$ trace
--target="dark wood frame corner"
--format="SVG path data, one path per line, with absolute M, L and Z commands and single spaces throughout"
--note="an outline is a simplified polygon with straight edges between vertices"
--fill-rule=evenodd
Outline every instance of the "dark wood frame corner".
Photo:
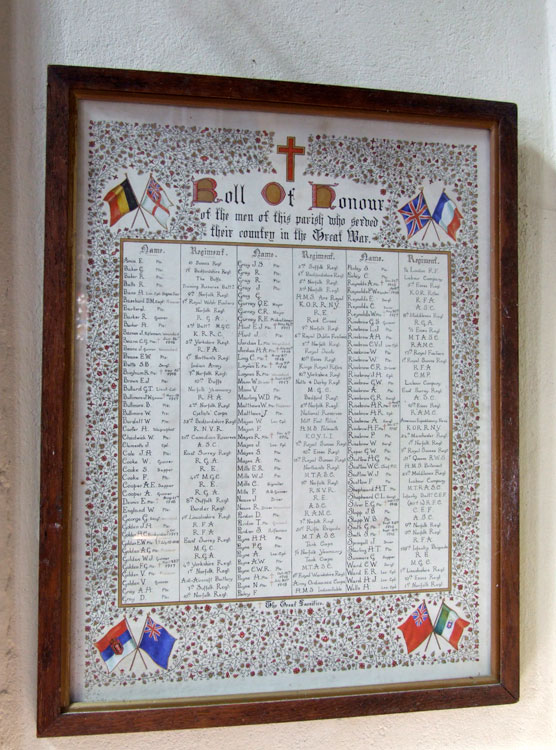
M 40 737 L 64 735 L 172 729 L 305 720 L 508 703 L 518 700 L 519 669 L 518 550 L 518 355 L 517 316 L 517 110 L 513 104 L 406 93 L 270 81 L 75 67 L 51 66 L 48 73 L 46 168 L 42 421 L 37 732 Z M 497 492 L 494 505 L 493 548 L 498 563 L 496 608 L 499 612 L 497 670 L 490 683 L 430 688 L 426 685 L 322 697 L 239 700 L 198 705 L 148 706 L 110 711 L 98 705 L 76 710 L 70 706 L 68 681 L 69 533 L 71 513 L 70 476 L 73 300 L 74 149 L 77 102 L 82 97 L 182 102 L 194 97 L 223 106 L 277 107 L 286 112 L 301 107 L 406 120 L 482 126 L 491 132 L 493 175 L 493 340 L 496 345 L 492 374 L 498 399 L 493 418 L 495 481 Z

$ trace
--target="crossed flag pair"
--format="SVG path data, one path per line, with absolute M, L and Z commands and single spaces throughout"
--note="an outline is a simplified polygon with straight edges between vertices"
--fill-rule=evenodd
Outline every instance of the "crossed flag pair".
M 437 636 L 439 635 L 447 640 L 453 648 L 458 649 L 459 641 L 465 629 L 470 623 L 462 618 L 443 601 L 437 615 L 435 622 L 431 621 L 426 603 L 423 601 L 408 617 L 399 627 L 404 637 L 408 653 L 412 652 L 428 638 L 426 649 L 433 633 L 438 642 Z
M 152 660 L 162 668 L 167 669 L 170 655 L 176 639 L 161 625 L 155 622 L 151 617 L 147 616 L 138 645 L 132 634 L 126 618 L 122 619 L 119 623 L 110 629 L 95 645 L 99 652 L 109 671 L 111 671 L 128 655 L 135 652 L 131 667 L 139 648 L 148 654 Z
M 450 199 L 444 189 L 432 214 L 429 209 L 424 196 L 422 189 L 414 198 L 398 209 L 405 223 L 409 239 L 426 226 L 425 235 L 431 221 L 437 224 L 455 241 L 457 232 L 460 227 L 462 216 L 454 201 Z
M 131 667 L 139 649 L 148 654 L 152 660 L 162 668 L 167 669 L 170 655 L 176 639 L 162 626 L 147 615 L 138 645 L 132 634 L 126 618 L 110 629 L 95 645 L 110 672 L 128 655 L 135 652 Z M 435 622 L 431 621 L 426 603 L 423 601 L 398 628 L 403 634 L 408 653 L 412 652 L 428 638 L 427 646 L 433 634 L 444 638 L 457 650 L 463 631 L 471 624 L 462 618 L 443 601 L 437 615 Z
M 173 205 L 164 189 L 151 173 L 140 201 L 138 199 L 127 175 L 123 181 L 109 190 L 103 199 L 108 203 L 110 212 L 110 228 L 125 215 L 138 209 L 148 227 L 148 222 L 142 209 L 150 214 L 166 229 L 170 213 L 169 208 Z

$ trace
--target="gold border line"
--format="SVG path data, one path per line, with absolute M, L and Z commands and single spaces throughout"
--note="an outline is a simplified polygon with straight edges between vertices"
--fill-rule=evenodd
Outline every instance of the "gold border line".
M 447 250 L 416 250 L 381 248 L 305 245 L 203 241 L 184 241 L 177 239 L 120 238 L 119 323 L 120 336 L 119 343 L 119 368 L 118 423 L 119 427 L 118 444 L 118 606 L 123 609 L 156 606 L 174 606 L 189 604 L 245 603 L 263 601 L 282 601 L 305 600 L 346 597 L 449 592 L 452 587 L 452 486 L 453 432 L 452 341 L 452 312 L 451 301 L 452 297 L 451 252 Z M 123 429 L 122 396 L 123 300 L 123 273 L 124 245 L 128 242 L 154 245 L 161 244 L 181 245 L 189 245 L 268 248 L 278 247 L 292 249 L 365 252 L 382 253 L 405 253 L 443 255 L 447 258 L 448 313 L 449 405 L 448 529 L 448 587 L 442 588 L 320 593 L 283 596 L 273 596 L 242 598 L 136 602 L 123 604 L 122 599 L 122 436 Z

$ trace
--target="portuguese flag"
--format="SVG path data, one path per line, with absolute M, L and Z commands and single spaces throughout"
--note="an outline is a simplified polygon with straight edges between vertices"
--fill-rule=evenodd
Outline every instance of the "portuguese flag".
M 136 199 L 135 194 L 127 177 L 122 182 L 110 190 L 106 195 L 103 200 L 108 202 L 110 210 L 110 226 L 112 226 L 126 214 L 137 209 L 139 205 Z
M 443 602 L 434 628 L 434 632 L 443 637 L 457 650 L 459 642 L 464 629 L 471 624 L 462 618 L 453 610 L 444 603 Z

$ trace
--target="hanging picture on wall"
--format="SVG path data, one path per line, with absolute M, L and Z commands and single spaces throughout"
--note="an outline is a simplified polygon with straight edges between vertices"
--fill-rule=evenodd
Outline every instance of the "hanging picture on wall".
M 335 87 L 183 75 L 54 66 L 49 71 L 46 209 L 38 730 L 41 736 L 287 721 L 517 701 L 517 548 L 516 111 L 511 104 Z

